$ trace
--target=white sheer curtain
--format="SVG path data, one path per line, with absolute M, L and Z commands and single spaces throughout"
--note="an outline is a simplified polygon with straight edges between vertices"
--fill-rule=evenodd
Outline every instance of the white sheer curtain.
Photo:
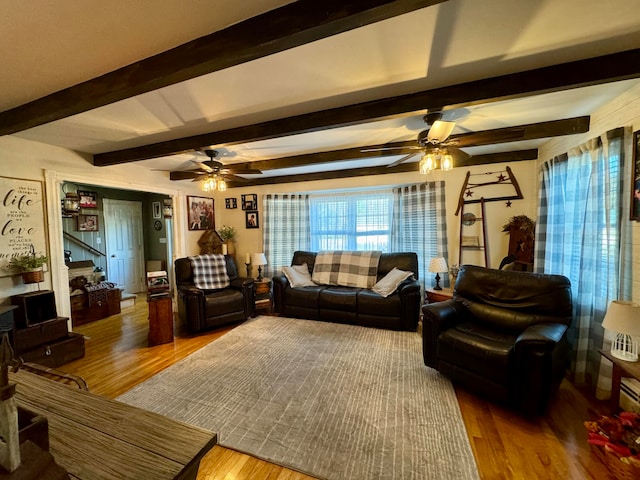
M 416 252 L 418 256 L 419 270 L 418 275 L 423 286 L 430 286 L 435 285 L 433 274 L 427 271 L 431 258 L 438 257 L 448 258 L 445 200 L 445 183 L 441 181 L 404 186 L 394 189 L 394 197 L 395 201 L 392 243 L 392 251 Z M 446 273 L 440 275 L 443 279 L 442 285 L 449 286 L 449 277 Z
M 264 276 L 269 277 L 279 273 L 283 266 L 290 266 L 293 252 L 297 250 L 311 250 L 309 222 L 309 194 L 293 194 L 273 195 L 269 194 L 264 197 L 263 204 L 264 209 L 263 224 L 263 239 L 264 251 L 268 264 L 265 269 Z
M 624 129 L 618 128 L 570 150 L 567 154 L 544 163 L 541 168 L 541 186 L 536 237 L 536 271 L 565 275 L 570 279 L 574 306 L 574 319 L 569 331 L 569 338 L 573 347 L 572 375 L 575 383 L 595 385 L 602 361 L 597 349 L 602 348 L 604 335 L 601 324 L 609 302 L 620 296 L 620 254 L 623 202 L 629 200 L 622 196 L 625 173 L 623 150 Z M 605 367 L 598 382 L 601 389 L 610 389 L 610 374 Z

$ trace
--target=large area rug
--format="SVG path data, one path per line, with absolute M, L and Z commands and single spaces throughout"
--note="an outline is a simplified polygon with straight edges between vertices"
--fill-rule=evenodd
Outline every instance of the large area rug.
M 478 479 L 478 473 L 453 389 L 449 380 L 423 364 L 420 337 L 416 332 L 399 332 L 346 325 L 278 317 L 260 316 L 241 325 L 222 337 L 120 396 L 118 400 L 217 432 L 221 445 L 321 478 L 334 480 L 377 479 Z

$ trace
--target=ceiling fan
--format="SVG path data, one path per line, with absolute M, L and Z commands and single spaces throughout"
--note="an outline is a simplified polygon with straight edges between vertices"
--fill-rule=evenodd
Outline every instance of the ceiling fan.
M 219 155 L 218 151 L 211 149 L 206 149 L 202 151 L 209 159 L 204 161 L 191 160 L 200 167 L 194 170 L 180 171 L 170 171 L 170 180 L 183 180 L 190 179 L 193 181 L 201 181 L 203 190 L 208 191 L 218 190 L 222 191 L 226 190 L 226 180 L 242 182 L 246 182 L 249 180 L 237 175 L 248 174 L 262 174 L 261 170 L 248 167 L 246 164 L 226 166 L 219 161 L 215 160 Z
M 417 137 L 417 145 L 412 147 L 382 147 L 374 150 L 413 149 L 418 150 L 414 153 L 411 153 L 402 157 L 388 165 L 388 168 L 394 167 L 408 160 L 416 155 L 422 154 L 423 158 L 420 163 L 420 173 L 428 173 L 433 170 L 438 169 L 448 170 L 453 168 L 453 161 L 458 162 L 470 158 L 470 156 L 455 146 L 455 141 L 448 140 L 455 126 L 455 122 L 447 121 L 442 120 L 443 116 L 442 111 L 433 111 L 426 114 L 423 119 L 429 128 L 420 132 Z

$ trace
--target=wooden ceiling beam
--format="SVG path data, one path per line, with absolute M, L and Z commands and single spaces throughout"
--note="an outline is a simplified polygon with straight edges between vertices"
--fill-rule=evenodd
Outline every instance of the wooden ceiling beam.
M 0 135 L 10 134 L 87 111 L 125 99 L 299 46 L 373 23 L 437 4 L 447 0 L 322 0 L 299 0 L 254 17 L 114 71 L 0 113 Z
M 310 181 L 325 180 L 373 175 L 412 172 L 417 172 L 417 166 L 416 162 L 405 163 L 391 168 L 385 166 L 357 168 L 305 174 L 268 177 L 250 180 L 246 182 L 227 182 L 227 188 L 246 187 Z M 526 150 L 480 155 L 474 156 L 460 163 L 456 168 L 487 164 L 522 161 L 529 160 L 535 160 L 539 154 L 537 149 Z
M 156 143 L 147 145 L 93 155 L 93 165 L 106 166 L 171 155 L 213 145 L 230 145 L 274 138 L 281 136 L 318 131 L 401 116 L 414 112 L 436 107 L 453 108 L 514 98 L 518 98 L 640 77 L 640 48 L 628 51 L 510 74 L 398 96 L 386 98 L 249 125 Z
M 265 171 L 353 160 L 367 158 L 378 158 L 388 156 L 398 156 L 418 153 L 416 140 L 382 144 L 312 153 L 229 165 L 234 169 L 251 168 Z M 451 143 L 459 147 L 469 147 L 510 142 L 515 141 L 536 139 L 588 132 L 590 116 L 584 116 L 512 127 L 508 127 L 451 136 Z M 171 172 L 171 180 L 181 180 L 192 177 L 180 175 L 184 172 Z M 485 163 L 484 154 L 470 158 L 482 157 L 477 164 Z M 515 132 L 516 136 L 508 136 Z

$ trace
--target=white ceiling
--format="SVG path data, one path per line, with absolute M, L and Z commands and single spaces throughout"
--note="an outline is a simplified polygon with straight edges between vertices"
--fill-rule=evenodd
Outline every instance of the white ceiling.
M 638 48 L 640 44 L 640 0 L 561 0 L 453 0 L 370 25 L 26 130 L 13 135 L 93 154 L 118 150 L 388 97 Z M 0 66 L 0 112 L 93 78 L 290 2 L 270 0 L 219 1 L 193 0 L 119 0 L 105 1 L 31 0 L 27 2 L 0 1 Z M 445 113 L 445 119 L 456 120 L 455 134 L 587 115 L 638 82 L 634 80 L 455 109 Z M 413 139 L 425 128 L 420 111 L 411 116 L 250 143 L 212 146 L 222 152 L 221 160 L 226 164 Z M 390 164 L 398 157 L 383 158 L 283 170 L 266 170 L 263 175 L 277 175 Z M 179 170 L 193 168 L 193 153 L 140 161 L 149 168 Z M 545 140 L 464 149 L 473 154 L 534 148 Z

